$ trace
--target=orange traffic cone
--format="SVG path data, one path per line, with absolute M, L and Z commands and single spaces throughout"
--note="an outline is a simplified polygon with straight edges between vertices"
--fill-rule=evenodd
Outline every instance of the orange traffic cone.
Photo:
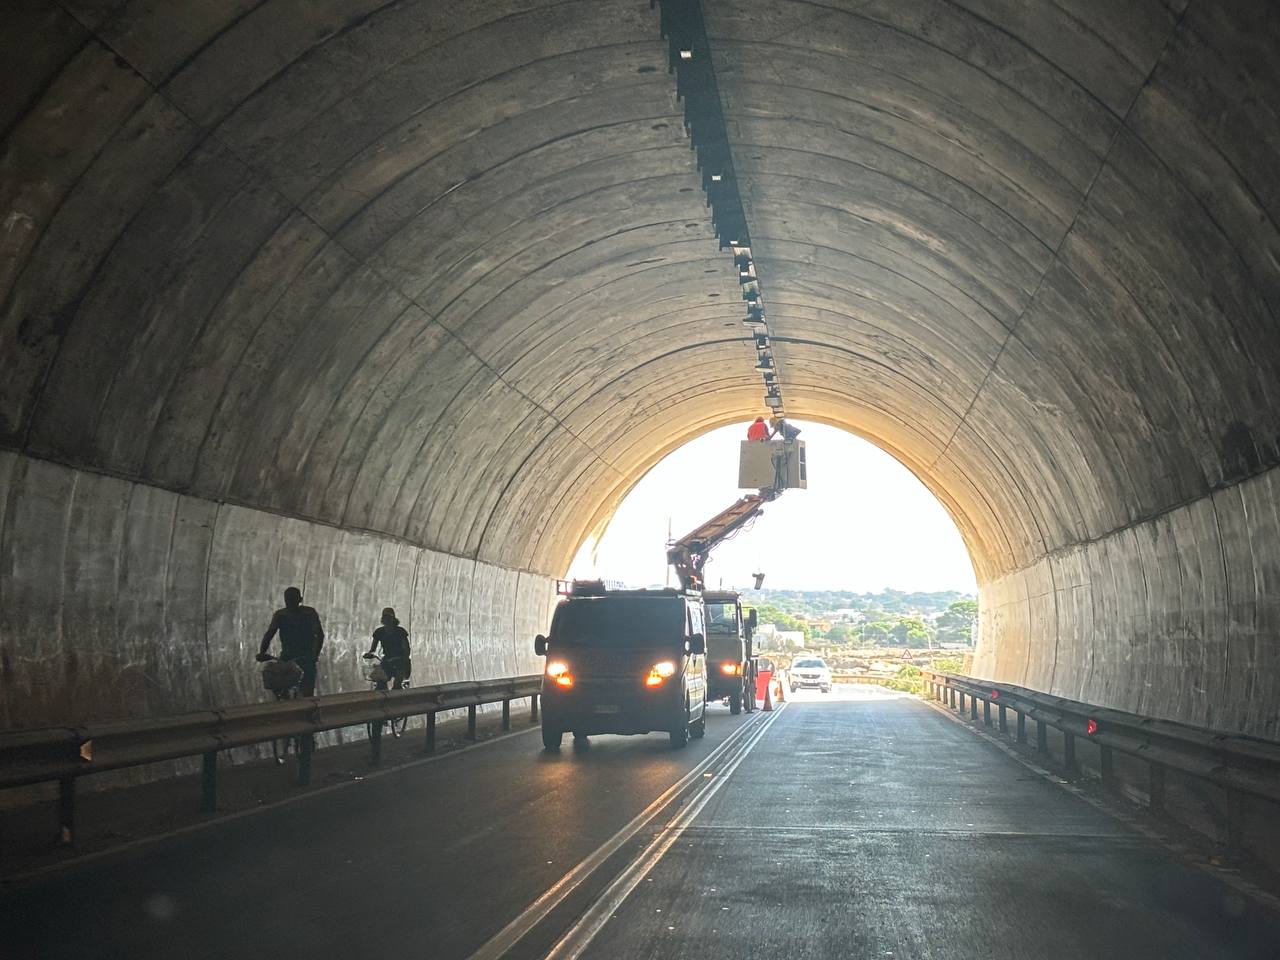
M 766 712 L 770 712 L 774 710 L 772 695 L 773 682 L 771 681 L 766 685 L 764 702 L 762 710 Z

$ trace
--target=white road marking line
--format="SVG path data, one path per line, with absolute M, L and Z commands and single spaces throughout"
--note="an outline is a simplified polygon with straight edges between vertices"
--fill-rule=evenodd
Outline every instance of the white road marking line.
M 737 744 L 745 734 L 764 725 L 754 718 L 742 724 L 684 776 L 656 799 L 608 840 L 580 862 L 493 937 L 472 954 L 467 960 L 495 960 L 503 956 L 549 914 L 603 863 L 650 822 L 672 799 L 702 777 L 703 772 Z
M 695 819 L 729 778 L 785 708 L 785 703 L 760 725 L 719 775 L 708 781 L 690 798 L 690 802 L 666 825 L 646 848 L 606 889 L 596 901 L 549 951 L 544 960 L 577 960 L 616 911 Z

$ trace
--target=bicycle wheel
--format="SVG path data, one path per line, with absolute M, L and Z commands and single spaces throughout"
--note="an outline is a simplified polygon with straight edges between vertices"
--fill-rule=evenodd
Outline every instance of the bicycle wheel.
M 273 758 L 277 765 L 282 765 L 285 763 L 289 749 L 289 745 L 291 738 L 285 738 L 281 739 L 272 739 L 271 746 Z M 292 698 L 290 690 L 276 690 L 275 697 L 277 702 L 281 702 Z
M 302 752 L 302 742 L 300 736 L 289 736 L 281 739 L 272 739 L 271 744 L 273 757 L 276 763 L 280 765 L 284 764 L 291 749 L 296 757 L 300 757 Z M 275 692 L 277 702 L 295 699 L 301 694 L 298 686 L 294 686 L 286 690 Z
M 406 730 L 409 718 L 406 716 L 392 717 L 389 722 L 393 737 L 400 738 Z M 404 680 L 398 689 L 408 689 L 410 686 L 409 680 Z

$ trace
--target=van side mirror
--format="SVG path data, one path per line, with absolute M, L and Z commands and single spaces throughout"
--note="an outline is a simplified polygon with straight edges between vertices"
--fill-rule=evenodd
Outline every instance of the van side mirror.
M 547 655 L 547 638 L 543 635 L 540 634 L 535 637 L 534 647 L 536 655 L 542 657 Z
M 688 649 L 691 654 L 702 655 L 706 653 L 705 636 L 701 633 L 695 633 L 690 635 L 688 642 Z

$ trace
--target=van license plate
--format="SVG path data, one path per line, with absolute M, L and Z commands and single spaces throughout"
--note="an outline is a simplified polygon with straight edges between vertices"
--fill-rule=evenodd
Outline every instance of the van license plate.
M 594 707 L 594 712 L 598 714 L 616 714 L 620 713 L 620 706 L 613 704 L 599 704 Z

